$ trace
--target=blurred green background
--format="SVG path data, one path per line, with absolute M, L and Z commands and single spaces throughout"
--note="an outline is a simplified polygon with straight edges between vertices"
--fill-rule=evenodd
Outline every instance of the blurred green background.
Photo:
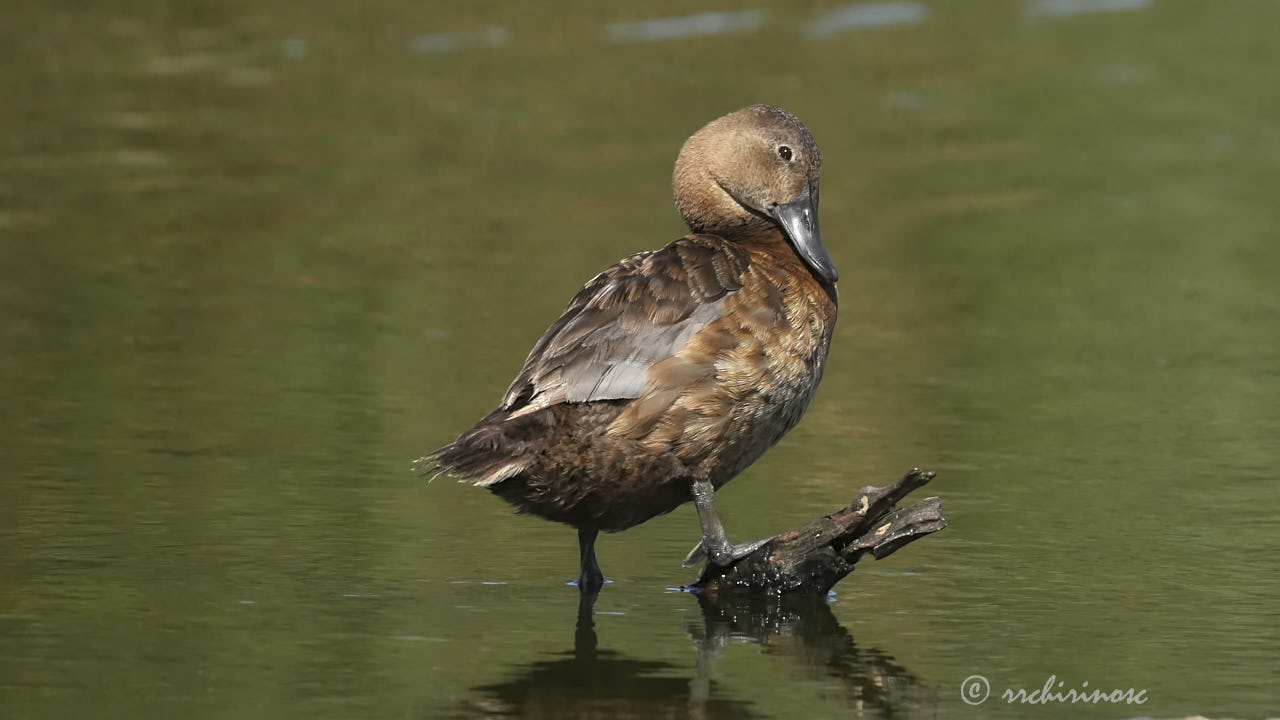
M 120 0 L 114 3 L 17 1 L 0 24 L 0 705 L 6 718 L 582 716 L 647 717 L 1257 717 L 1280 713 L 1280 539 L 1274 509 L 1280 502 L 1280 83 L 1280 3 L 1257 0 L 957 0 L 851 6 L 837 2 L 465 3 Z M 573 532 L 512 511 L 485 491 L 410 473 L 410 460 L 446 442 L 493 406 L 531 345 L 584 280 L 626 254 L 663 245 L 684 231 L 670 203 L 669 170 L 683 138 L 713 117 L 757 101 L 782 105 L 805 119 L 824 151 L 822 228 L 841 273 L 841 315 L 824 384 L 802 425 L 720 496 L 732 537 L 765 536 L 842 505 L 861 485 L 886 483 L 914 464 L 936 469 L 951 528 L 850 576 L 830 603 L 793 608 L 708 608 L 668 588 L 693 578 L 678 563 L 698 535 L 691 507 L 597 543 L 607 577 L 591 639 L 577 630 Z M 1040 687 L 1052 673 L 1068 687 L 1146 688 L 1144 706 L 1007 705 L 1000 690 Z M 962 679 L 986 675 L 994 697 L 976 708 L 960 700 Z

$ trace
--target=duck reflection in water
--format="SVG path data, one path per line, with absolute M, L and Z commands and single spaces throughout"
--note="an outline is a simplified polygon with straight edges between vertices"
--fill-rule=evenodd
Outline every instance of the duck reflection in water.
M 714 679 L 715 662 L 736 644 L 756 645 L 789 672 L 799 672 L 821 684 L 822 704 L 830 703 L 834 693 L 863 718 L 933 717 L 937 700 L 934 693 L 884 651 L 859 648 L 847 630 L 839 624 L 824 597 L 777 597 L 758 593 L 739 596 L 696 594 L 702 616 L 701 624 L 680 618 L 697 652 L 697 664 L 692 678 L 686 667 L 663 661 L 638 659 L 600 647 L 592 615 L 594 596 L 584 595 L 580 601 L 573 650 L 523 667 L 508 681 L 472 688 L 472 698 L 452 712 L 458 716 L 505 716 L 558 718 L 595 717 L 628 718 L 651 717 L 745 718 L 765 717 L 750 698 L 729 697 Z

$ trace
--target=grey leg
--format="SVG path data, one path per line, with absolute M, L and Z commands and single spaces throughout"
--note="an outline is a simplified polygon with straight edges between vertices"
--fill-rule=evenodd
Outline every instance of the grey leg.
M 578 532 L 580 551 L 580 574 L 578 580 L 579 591 L 583 593 L 597 593 L 604 584 L 604 577 L 594 554 L 594 544 L 598 531 L 593 528 L 588 529 L 580 528 Z

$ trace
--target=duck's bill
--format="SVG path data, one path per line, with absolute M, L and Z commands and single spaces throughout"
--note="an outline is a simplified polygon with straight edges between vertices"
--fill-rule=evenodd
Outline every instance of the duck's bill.
M 819 277 L 831 283 L 838 281 L 838 272 L 824 245 L 819 231 L 818 214 L 818 188 L 807 185 L 799 198 L 789 203 L 775 205 L 771 213 L 781 226 L 801 258 Z

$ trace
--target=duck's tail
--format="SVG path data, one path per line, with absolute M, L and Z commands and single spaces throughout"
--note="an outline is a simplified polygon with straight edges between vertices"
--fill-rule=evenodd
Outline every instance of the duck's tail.
M 526 454 L 524 443 L 514 443 L 505 434 L 503 424 L 482 422 L 461 435 L 456 441 L 429 453 L 415 462 L 415 466 L 422 476 L 431 474 L 433 479 L 441 474 L 447 474 L 483 487 L 489 487 L 517 475 L 528 467 L 533 459 Z

